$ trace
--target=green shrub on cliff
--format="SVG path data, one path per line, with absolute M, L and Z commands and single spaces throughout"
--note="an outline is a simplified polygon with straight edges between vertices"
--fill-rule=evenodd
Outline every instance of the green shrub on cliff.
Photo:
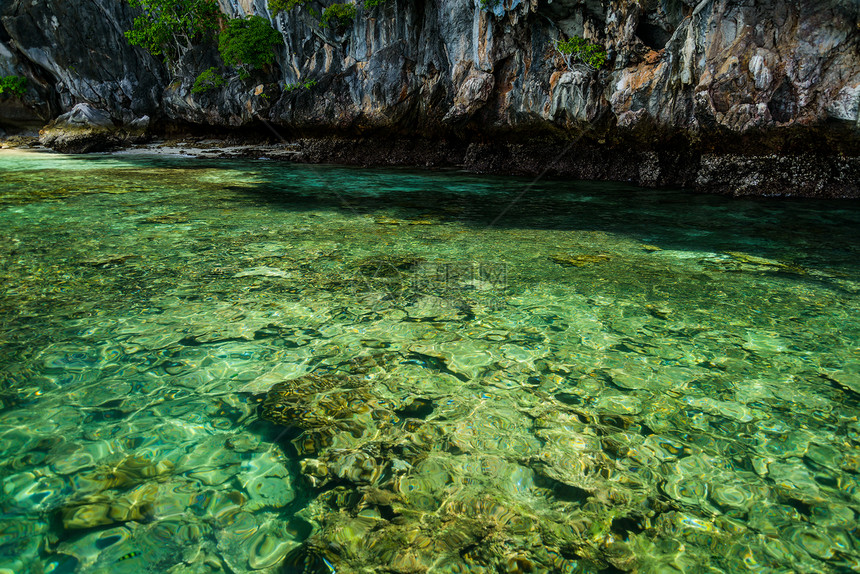
M 184 51 L 190 49 L 193 45 L 208 39 L 217 27 L 221 16 L 217 2 L 213 0 L 128 0 L 131 7 L 142 9 L 142 14 L 134 18 L 133 29 L 124 33 L 130 44 L 142 47 L 154 55 L 161 55 L 168 63 L 177 61 Z
M 329 6 L 323 11 L 320 22 L 320 27 L 325 28 L 331 25 L 335 27 L 347 26 L 356 16 L 356 5 L 352 3 L 337 3 Z
M 298 6 L 302 6 L 308 3 L 311 0 L 269 0 L 268 5 L 273 14 L 279 11 L 288 12 Z
M 273 29 L 267 20 L 259 16 L 250 16 L 245 19 L 233 19 L 229 21 L 227 27 L 219 36 L 218 48 L 222 58 L 226 64 L 237 69 L 241 78 L 246 79 L 250 74 L 250 70 L 261 68 L 274 62 L 275 58 L 274 47 L 283 43 L 280 33 Z
M 346 2 L 332 4 L 324 9 L 321 15 L 312 8 L 307 9 L 309 14 L 315 18 L 319 18 L 321 28 L 346 26 L 356 17 L 357 9 L 357 4 L 352 2 Z M 268 0 L 268 6 L 273 14 L 279 11 L 288 12 L 298 7 L 307 6 L 311 0 Z M 370 9 L 380 5 L 386 2 L 386 0 L 359 0 L 365 8 Z
M 11 94 L 20 97 L 26 93 L 26 77 L 13 75 L 9 76 L 0 77 L 0 95 L 5 94 Z
M 221 75 L 216 67 L 211 67 L 198 75 L 192 88 L 192 93 L 196 94 L 204 92 L 212 89 L 216 89 L 222 86 L 226 83 L 225 79 Z
M 303 81 L 305 82 L 300 81 L 293 83 L 286 83 L 284 86 L 284 91 L 288 93 L 297 90 L 302 90 L 300 89 L 309 90 L 318 83 L 317 81 L 312 79 L 312 80 Z
M 555 44 L 557 49 L 564 59 L 568 70 L 573 70 L 577 62 L 592 70 L 596 70 L 603 66 L 606 60 L 607 56 L 605 49 L 598 44 L 591 42 L 579 36 L 573 36 L 567 40 L 557 40 Z

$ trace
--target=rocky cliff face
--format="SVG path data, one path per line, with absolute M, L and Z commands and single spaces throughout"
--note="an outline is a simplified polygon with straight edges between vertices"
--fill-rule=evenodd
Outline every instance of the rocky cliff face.
M 142 115 L 156 113 L 161 103 L 161 95 L 166 79 L 162 66 L 147 54 L 128 45 L 122 32 L 130 27 L 135 14 L 125 2 L 106 0 L 82 0 L 78 3 L 59 0 L 4 0 L 0 10 L 0 74 L 27 75 L 29 90 L 24 102 L 34 104 L 31 120 L 47 120 L 71 109 L 78 103 L 88 103 L 108 113 L 118 122 L 130 121 Z M 0 124 L 6 119 L 4 113 L 0 113 Z M 10 97 L 2 102 L 5 110 Z
M 307 9 L 271 15 L 264 0 L 222 0 L 222 10 L 231 17 L 257 14 L 269 18 L 285 39 L 275 66 L 244 82 L 235 76 L 219 91 L 191 94 L 194 76 L 219 60 L 214 47 L 200 46 L 185 56 L 175 76 L 142 50 L 128 46 L 123 36 L 134 15 L 128 5 L 116 0 L 88 0 L 73 5 L 61 0 L 7 0 L 0 11 L 0 74 L 25 74 L 32 82 L 22 105 L 3 98 L 0 123 L 13 123 L 29 113 L 32 120 L 45 120 L 84 102 L 109 114 L 118 125 L 148 114 L 157 125 L 186 124 L 227 127 L 258 126 L 265 119 L 292 137 L 315 136 L 317 159 L 327 158 L 321 137 L 349 137 L 356 154 L 367 148 L 383 155 L 391 151 L 377 142 L 396 137 L 446 142 L 451 156 L 476 168 L 499 169 L 499 157 L 510 170 L 535 171 L 566 149 L 552 169 L 583 176 L 604 174 L 651 184 L 679 183 L 707 185 L 709 178 L 726 177 L 708 161 L 712 154 L 742 155 L 748 192 L 772 177 L 757 167 L 767 155 L 815 154 L 830 166 L 828 189 L 804 189 L 805 194 L 855 195 L 860 145 L 860 5 L 854 0 L 505 0 L 483 9 L 478 0 L 389 0 L 371 10 L 360 7 L 353 23 L 338 29 L 322 29 Z M 579 35 L 605 46 L 609 59 L 601 71 L 568 70 L 553 45 L 559 37 Z M 287 91 L 283 85 L 313 79 L 316 86 Z M 570 157 L 569 142 L 579 138 L 577 157 Z M 367 146 L 354 145 L 362 137 L 376 141 Z M 409 162 L 428 157 L 419 151 Z M 527 156 L 539 149 L 539 161 Z

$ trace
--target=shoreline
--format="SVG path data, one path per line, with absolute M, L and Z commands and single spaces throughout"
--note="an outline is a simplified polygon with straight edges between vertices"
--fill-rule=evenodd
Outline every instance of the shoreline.
M 461 169 L 468 172 L 494 175 L 568 177 L 578 180 L 613 181 L 649 188 L 682 188 L 696 192 L 745 197 L 800 197 L 826 199 L 860 199 L 860 157 L 821 153 L 748 155 L 736 153 L 703 153 L 692 149 L 636 151 L 598 142 L 546 143 L 538 141 L 484 143 L 412 138 L 308 137 L 274 143 L 272 138 L 253 141 L 249 138 L 180 135 L 89 153 L 99 155 L 130 156 L 141 155 L 217 159 L 263 159 L 308 164 L 326 164 L 381 168 L 392 167 L 427 169 Z M 20 149 L 59 153 L 40 144 L 37 137 L 28 134 L 8 136 L 0 141 L 0 149 Z

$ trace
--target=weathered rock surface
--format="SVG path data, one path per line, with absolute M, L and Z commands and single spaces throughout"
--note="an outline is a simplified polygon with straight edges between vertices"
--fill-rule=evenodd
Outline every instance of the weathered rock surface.
M 42 145 L 63 153 L 83 153 L 107 150 L 143 141 L 149 124 L 149 117 L 145 116 L 136 119 L 125 125 L 116 125 L 105 111 L 99 110 L 86 103 L 77 104 L 70 112 L 60 116 L 41 130 L 39 140 Z
M 32 118 L 57 115 L 85 102 L 108 113 L 114 122 L 127 123 L 144 114 L 160 125 L 264 129 L 263 119 L 288 137 L 317 137 L 305 157 L 332 160 L 342 155 L 331 137 L 356 142 L 352 162 L 383 163 L 455 163 L 481 170 L 539 172 L 549 164 L 555 172 L 632 180 L 648 185 L 683 184 L 735 193 L 767 193 L 794 186 L 796 194 L 859 195 L 858 185 L 847 180 L 839 156 L 860 156 L 860 5 L 854 0 L 500 0 L 487 10 L 476 0 L 389 0 L 374 8 L 359 7 L 355 21 L 345 27 L 321 29 L 307 8 L 271 15 L 264 0 L 221 0 L 222 10 L 231 17 L 258 14 L 270 19 L 285 39 L 275 65 L 243 82 L 235 75 L 221 88 L 198 94 L 190 92 L 197 73 L 221 63 L 213 46 L 199 46 L 182 57 L 172 77 L 160 62 L 126 42 L 121 32 L 130 28 L 135 12 L 125 3 L 103 0 L 72 4 L 58 0 L 11 0 L 0 7 L 0 72 L 24 74 L 32 81 L 22 104 L 1 100 L 0 125 L 10 125 L 29 108 Z M 609 58 L 602 71 L 568 70 L 552 45 L 561 36 L 579 35 L 605 46 Z M 777 160 L 811 153 L 828 159 L 815 168 L 821 184 L 792 179 L 801 159 Z M 440 142 L 440 151 L 399 151 L 388 144 L 398 138 Z M 285 84 L 315 80 L 313 88 L 283 89 Z M 737 156 L 737 163 L 707 159 Z M 746 165 L 741 176 L 727 165 Z M 310 3 L 317 12 L 326 4 Z
M 0 123 L 14 129 L 27 129 L 41 126 L 59 113 L 59 106 L 53 92 L 53 85 L 45 80 L 38 72 L 38 67 L 30 65 L 28 61 L 19 57 L 12 47 L 4 42 L 0 34 L 0 77 L 11 76 L 23 76 L 28 78 L 25 97 L 21 98 L 11 94 L 0 94 Z M 0 32 L 4 29 L 0 25 Z
M 38 74 L 27 73 L 32 84 L 50 84 L 59 107 L 54 115 L 69 111 L 78 103 L 88 103 L 109 113 L 112 118 L 127 123 L 143 115 L 153 116 L 160 106 L 161 95 L 166 79 L 163 65 L 144 51 L 130 46 L 122 33 L 130 28 L 135 14 L 126 2 L 110 0 L 83 0 L 79 2 L 68 2 L 61 0 L 5 0 L 0 6 L 0 40 L 13 51 L 14 55 Z M 0 68 L 5 59 L 0 49 Z

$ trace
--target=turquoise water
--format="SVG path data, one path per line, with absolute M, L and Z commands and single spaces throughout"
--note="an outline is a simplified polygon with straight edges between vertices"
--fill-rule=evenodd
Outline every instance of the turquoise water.
M 505 212 L 529 180 L 448 173 L 300 166 L 283 163 L 109 156 L 77 157 L 2 151 L 0 161 L 0 573 L 43 572 L 644 572 L 843 572 L 860 569 L 857 515 L 860 510 L 860 217 L 856 202 L 743 200 L 584 182 L 539 182 Z

